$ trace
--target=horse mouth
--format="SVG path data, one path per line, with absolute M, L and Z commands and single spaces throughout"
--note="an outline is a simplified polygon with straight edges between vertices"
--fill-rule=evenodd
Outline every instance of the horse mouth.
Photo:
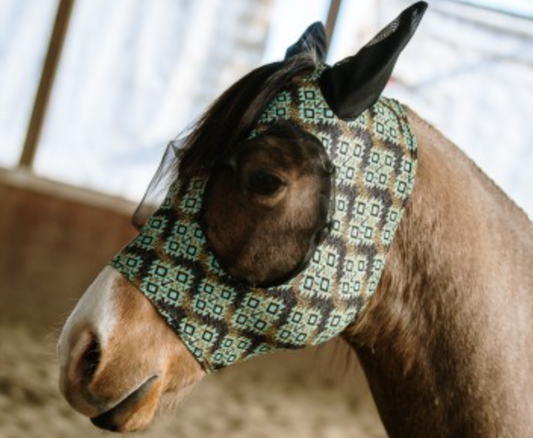
M 149 424 L 150 421 L 142 421 L 143 424 L 139 424 L 139 421 L 131 421 L 133 416 L 141 410 L 143 405 L 143 399 L 147 398 L 159 376 L 155 375 L 148 379 L 135 390 L 112 408 L 105 412 L 91 419 L 92 424 L 102 429 L 114 432 L 130 432 L 142 429 Z M 155 411 L 156 404 L 153 409 L 150 409 L 151 412 Z M 146 418 L 146 415 L 141 416 Z M 151 414 L 149 419 L 151 421 Z

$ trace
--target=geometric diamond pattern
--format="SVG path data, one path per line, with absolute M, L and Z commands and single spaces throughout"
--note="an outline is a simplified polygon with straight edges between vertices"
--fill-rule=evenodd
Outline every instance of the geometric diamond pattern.
M 276 334 L 275 338 L 279 343 L 294 344 L 300 344 L 306 340 L 311 335 L 316 332 L 319 325 L 323 318 L 323 316 L 319 310 L 311 310 L 302 306 L 298 306 L 293 308 L 287 318 L 286 322 L 280 326 Z
M 205 237 L 199 225 L 195 222 L 185 219 L 186 220 L 176 222 L 175 226 L 173 228 L 172 238 L 168 239 L 164 245 L 164 249 L 166 253 L 175 257 L 184 257 L 190 259 L 191 261 L 195 261 L 202 250 L 202 248 L 205 244 Z
M 318 247 L 313 255 L 311 266 L 316 266 L 316 269 L 306 269 L 300 284 L 300 292 L 305 298 L 331 299 L 331 293 L 332 285 L 335 281 L 339 264 L 339 256 L 336 247 L 322 245 Z
M 205 279 L 199 284 L 198 292 L 193 299 L 193 307 L 197 310 L 199 314 L 207 316 L 208 315 L 215 319 L 224 320 L 225 316 L 231 308 L 236 296 L 236 292 L 230 288 L 225 287 L 217 283 Z
M 270 330 L 279 319 L 285 306 L 281 299 L 264 294 L 264 296 L 250 295 L 246 296 L 233 316 L 232 323 L 238 330 L 246 332 L 251 332 L 259 335 Z
M 213 362 L 220 364 L 231 364 L 244 355 L 250 346 L 252 341 L 249 338 L 241 336 L 236 336 L 229 334 L 221 341 L 220 347 L 217 350 L 213 357 Z

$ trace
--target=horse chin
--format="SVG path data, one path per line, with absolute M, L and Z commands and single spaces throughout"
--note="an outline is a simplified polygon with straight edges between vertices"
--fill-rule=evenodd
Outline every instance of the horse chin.
M 141 431 L 149 427 L 156 415 L 163 414 L 176 408 L 191 392 L 201 378 L 192 380 L 187 384 L 178 388 L 173 389 L 165 388 L 169 383 L 172 387 L 172 383 L 163 378 L 158 375 L 153 375 L 138 387 L 126 395 L 121 398 L 119 402 L 104 412 L 90 418 L 91 422 L 96 426 L 102 429 L 114 432 L 127 433 Z
M 146 429 L 151 424 L 158 406 L 161 393 L 161 383 L 158 376 L 153 376 L 148 379 L 138 388 L 109 410 L 95 417 L 91 418 L 91 422 L 98 427 L 109 431 L 125 433 L 126 432 L 134 432 Z

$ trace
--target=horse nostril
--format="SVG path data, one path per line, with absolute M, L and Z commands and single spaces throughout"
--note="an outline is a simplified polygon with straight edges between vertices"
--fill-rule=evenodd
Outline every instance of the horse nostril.
M 71 405 L 81 412 L 88 416 L 93 415 L 99 411 L 94 408 L 93 398 L 88 389 L 89 386 L 94 379 L 96 373 L 102 362 L 102 344 L 100 340 L 91 330 L 86 329 L 72 333 L 70 342 L 64 341 L 66 345 L 61 347 L 64 355 L 60 378 L 60 389 L 63 394 Z
M 83 381 L 90 381 L 97 369 L 100 362 L 101 354 L 101 349 L 100 344 L 97 338 L 92 334 L 91 340 L 81 358 L 78 365 L 78 371 Z

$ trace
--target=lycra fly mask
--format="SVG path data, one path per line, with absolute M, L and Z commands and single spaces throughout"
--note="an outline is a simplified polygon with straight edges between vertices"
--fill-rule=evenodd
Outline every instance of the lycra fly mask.
M 378 286 L 388 251 L 413 187 L 416 168 L 416 142 L 410 129 L 405 110 L 398 102 L 380 96 L 399 54 L 414 32 L 426 8 L 425 3 L 417 3 L 406 10 L 356 55 L 332 67 L 319 63 L 314 72 L 298 75 L 285 85 L 266 107 L 248 138 L 259 136 L 284 120 L 320 140 L 335 168 L 329 214 L 330 230 L 313 249 L 310 260 L 289 278 L 276 286 L 259 287 L 233 277 L 225 271 L 210 248 L 202 224 L 205 193 L 209 178 L 176 179 L 158 210 L 147 220 L 137 236 L 110 263 L 139 289 L 155 306 L 207 372 L 221 368 L 246 358 L 278 349 L 293 349 L 321 343 L 338 335 L 355 320 Z M 310 27 L 300 40 L 287 51 L 287 56 L 300 56 L 305 51 L 313 51 L 318 58 L 325 53 L 325 36 L 321 24 Z

